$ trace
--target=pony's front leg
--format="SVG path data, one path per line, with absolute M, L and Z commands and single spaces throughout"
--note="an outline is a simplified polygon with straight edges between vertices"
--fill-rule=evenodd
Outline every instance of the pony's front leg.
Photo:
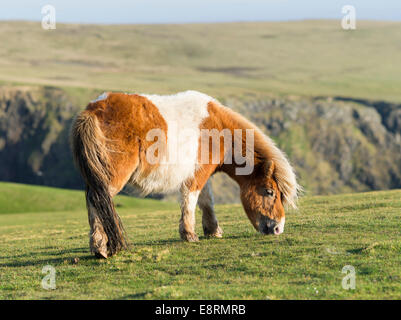
M 203 188 L 201 192 L 199 197 L 198 204 L 203 213 L 202 218 L 202 223 L 204 234 L 207 238 L 208 237 L 222 238 L 223 232 L 219 226 L 218 221 L 215 214 L 214 207 L 214 201 L 210 181 L 208 181 Z
M 195 232 L 195 214 L 196 206 L 200 192 L 199 190 L 190 191 L 190 188 L 184 185 L 181 189 L 181 198 L 182 196 L 180 207 L 181 205 L 181 213 L 182 213 L 179 225 L 179 232 L 182 239 L 190 242 L 194 242 L 199 241 L 198 237 Z

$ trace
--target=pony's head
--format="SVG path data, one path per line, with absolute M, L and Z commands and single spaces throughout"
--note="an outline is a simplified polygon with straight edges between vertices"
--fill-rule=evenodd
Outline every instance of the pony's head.
M 285 213 L 282 201 L 283 196 L 279 189 L 274 173 L 275 171 L 275 163 L 271 160 L 256 167 L 252 177 L 245 183 L 240 186 L 241 190 L 241 200 L 247 215 L 256 230 L 264 234 L 280 234 L 284 231 L 285 217 Z

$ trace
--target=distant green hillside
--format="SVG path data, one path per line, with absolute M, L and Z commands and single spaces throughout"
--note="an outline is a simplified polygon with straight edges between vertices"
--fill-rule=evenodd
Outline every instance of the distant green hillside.
M 42 30 L 40 22 L 0 22 L 0 80 L 6 83 L 42 85 L 76 88 L 91 88 L 137 92 L 167 93 L 191 89 L 204 91 L 220 98 L 230 95 L 241 95 L 245 94 L 260 95 L 273 94 L 312 96 L 344 96 L 401 102 L 401 78 L 399 74 L 401 67 L 401 22 L 387 22 L 358 21 L 357 31 L 344 31 L 338 20 L 317 20 L 312 21 L 204 24 L 166 25 L 93 25 L 57 24 L 57 30 Z
M 85 211 L 85 197 L 83 191 L 78 191 L 20 184 L 0 182 L 0 214 L 21 213 L 48 212 L 74 211 L 78 210 Z M 116 196 L 115 203 L 118 208 L 147 208 L 158 207 L 162 204 L 159 201 L 150 199 L 141 199 L 125 196 Z M 171 203 L 163 203 L 163 206 L 171 207 Z

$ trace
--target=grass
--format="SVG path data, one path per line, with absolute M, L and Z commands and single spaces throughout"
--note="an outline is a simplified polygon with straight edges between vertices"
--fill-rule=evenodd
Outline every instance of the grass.
M 82 191 L 69 190 L 42 186 L 36 186 L 12 183 L 0 182 L 0 215 L 2 214 L 47 212 L 52 213 L 67 211 L 71 211 L 86 210 L 85 197 Z M 152 208 L 156 206 L 160 206 L 160 202 L 152 199 L 141 199 L 125 196 L 116 196 L 115 203 L 118 208 L 126 208 L 124 207 L 134 208 L 138 207 L 145 208 Z
M 189 89 L 200 90 L 222 99 L 232 95 L 241 96 L 291 95 L 310 96 L 344 96 L 401 102 L 399 71 L 401 67 L 401 22 L 358 21 L 357 31 L 344 31 L 337 20 L 313 20 L 309 21 L 168 25 L 93 25 L 57 24 L 57 30 L 42 30 L 39 22 L 0 22 L 0 82 L 11 84 L 49 85 L 66 88 L 87 102 L 88 95 L 95 96 L 86 89 L 138 92 L 170 93 Z
M 90 255 L 88 247 L 88 227 L 82 192 L 1 183 L 0 195 L 9 190 L 8 196 L 1 198 L 0 206 L 0 299 L 7 299 L 380 299 L 401 299 L 401 231 L 399 227 L 399 217 L 401 206 L 401 190 L 330 196 L 305 197 L 300 201 L 300 211 L 287 213 L 286 233 L 277 237 L 260 235 L 254 231 L 239 205 L 222 205 L 217 207 L 217 215 L 225 232 L 224 239 L 201 239 L 200 243 L 185 243 L 179 240 L 178 231 L 179 205 L 160 202 L 119 197 L 116 201 L 132 245 L 131 249 L 107 260 L 98 260 Z M 41 288 L 42 268 L 49 263 L 56 268 L 56 289 L 47 291 Z M 340 284 L 344 276 L 341 272 L 344 265 L 353 265 L 356 271 L 356 290 L 344 290 Z M 197 212 L 197 233 L 201 235 L 201 213 Z

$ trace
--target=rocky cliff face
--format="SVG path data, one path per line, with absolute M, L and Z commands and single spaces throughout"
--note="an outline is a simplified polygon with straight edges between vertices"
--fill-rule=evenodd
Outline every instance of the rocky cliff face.
M 265 133 L 274 138 L 278 145 L 286 152 L 296 169 L 301 183 L 309 194 L 325 194 L 384 189 L 401 188 L 401 105 L 359 100 L 353 100 L 339 97 L 337 98 L 317 98 L 309 100 L 285 99 L 276 99 L 241 102 L 228 100 L 226 103 L 243 114 L 247 114 Z M 224 177 L 217 177 L 215 183 L 220 194 L 229 194 L 232 187 Z M 223 200 L 219 195 L 217 200 Z
M 72 116 L 77 109 L 72 104 L 65 93 L 61 90 L 53 88 L 11 87 L 2 87 L 0 91 L 0 180 L 24 183 L 74 188 L 82 186 L 80 180 L 72 164 L 68 143 L 68 132 Z
M 328 194 L 397 188 L 401 188 L 401 105 L 377 101 L 356 100 L 339 97 L 333 98 L 318 98 L 307 100 L 301 100 L 292 98 L 282 99 L 265 99 L 261 101 L 245 101 L 227 100 L 225 103 L 251 119 L 286 152 L 295 168 L 300 182 L 307 194 Z M 213 185 L 217 202 L 238 202 L 238 187 L 231 182 L 226 176 L 220 174 L 213 177 Z
M 228 99 L 224 102 L 253 121 L 267 134 L 271 136 L 288 155 L 295 167 L 301 182 L 309 194 L 322 194 L 396 188 L 401 188 L 401 105 L 391 104 L 383 102 L 349 99 L 341 97 L 328 98 L 302 99 L 290 98 L 254 100 L 243 101 Z M 82 183 L 73 165 L 68 144 L 68 133 L 73 115 L 82 107 L 74 106 L 69 96 L 58 88 L 42 88 L 2 87 L 0 91 L 0 180 L 73 188 L 82 188 Z M 230 202 L 237 201 L 237 188 L 223 176 L 216 176 L 214 180 L 216 199 L 220 202 Z

